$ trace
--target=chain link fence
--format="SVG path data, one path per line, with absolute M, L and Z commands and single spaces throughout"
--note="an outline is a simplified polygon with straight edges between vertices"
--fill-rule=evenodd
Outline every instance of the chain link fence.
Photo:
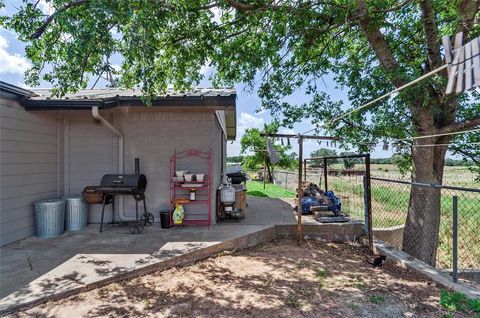
M 411 187 L 415 187 L 420 191 L 438 191 L 440 196 L 439 206 L 440 210 L 439 231 L 438 243 L 435 257 L 437 269 L 451 271 L 454 266 L 454 228 L 458 234 L 458 254 L 457 261 L 459 270 L 480 270 L 480 190 L 471 188 L 417 184 L 402 180 L 376 177 L 371 177 L 372 220 L 375 237 L 387 242 L 401 250 L 404 243 L 417 247 L 429 239 L 422 235 L 409 234 L 404 232 L 409 207 Z M 352 219 L 365 220 L 365 186 L 364 182 L 365 166 L 357 164 L 354 170 L 327 169 L 328 185 L 328 190 L 332 190 L 342 201 L 342 211 L 348 214 Z M 295 190 L 297 177 L 295 173 L 278 172 L 275 183 Z M 322 168 L 308 169 L 304 180 L 314 183 L 324 189 L 324 172 Z M 457 197 L 457 221 L 454 227 L 454 197 Z M 432 220 L 432 226 L 436 223 Z M 288 179 L 292 180 L 291 185 Z M 409 236 L 404 238 L 404 234 Z
M 454 230 L 458 232 L 458 269 L 480 269 L 480 189 L 433 185 L 414 183 L 401 180 L 396 180 L 372 177 L 372 209 L 374 229 L 382 228 L 385 232 L 390 229 L 392 239 L 398 248 L 404 248 L 403 244 L 408 244 L 412 246 L 421 246 L 425 237 L 420 233 L 416 235 L 409 235 L 403 231 L 406 221 L 412 187 L 417 191 L 438 191 L 440 196 L 439 206 L 440 212 L 438 244 L 436 254 L 436 268 L 451 270 L 454 265 Z M 395 240 L 395 228 L 400 234 L 403 241 Z M 457 216 L 455 221 L 454 216 L 455 209 Z M 431 220 L 432 226 L 436 223 Z

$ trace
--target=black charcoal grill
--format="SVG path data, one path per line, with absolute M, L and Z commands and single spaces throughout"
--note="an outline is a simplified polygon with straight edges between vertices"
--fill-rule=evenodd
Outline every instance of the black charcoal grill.
M 232 184 L 240 184 L 246 182 L 247 178 L 246 179 L 246 174 L 242 172 L 237 172 L 233 173 L 229 173 L 227 174 L 227 178 L 230 178 Z
M 100 185 L 95 187 L 88 187 L 90 191 L 93 191 L 102 197 L 102 209 L 100 231 L 101 233 L 103 229 L 105 206 L 112 203 L 112 223 L 114 223 L 113 217 L 115 209 L 115 195 L 130 195 L 135 199 L 136 215 L 136 220 L 129 223 L 131 233 L 142 233 L 145 225 L 152 225 L 154 221 L 154 217 L 153 214 L 147 212 L 145 200 L 145 192 L 147 184 L 147 180 L 145 175 L 139 173 L 139 160 L 135 158 L 135 174 L 107 174 L 103 176 Z M 144 212 L 142 216 L 139 218 L 138 203 L 139 201 L 143 201 Z

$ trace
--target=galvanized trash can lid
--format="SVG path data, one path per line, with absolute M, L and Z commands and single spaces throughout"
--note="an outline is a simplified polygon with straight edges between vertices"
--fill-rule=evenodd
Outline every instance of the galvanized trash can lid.
M 67 201 L 72 202 L 83 201 L 83 197 L 78 195 L 73 195 L 75 196 L 62 196 L 62 200 L 63 199 Z
M 65 203 L 65 199 L 41 199 L 43 200 L 38 200 L 34 202 L 34 205 L 42 204 L 43 205 L 56 205 L 60 203 Z

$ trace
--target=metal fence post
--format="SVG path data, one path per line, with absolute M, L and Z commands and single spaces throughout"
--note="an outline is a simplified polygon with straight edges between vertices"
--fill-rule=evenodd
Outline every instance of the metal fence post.
M 372 215 L 371 192 L 371 183 L 370 160 L 370 154 L 366 154 L 365 159 L 365 168 L 366 166 L 365 174 L 366 196 L 366 203 L 368 230 L 367 234 L 368 238 L 368 244 L 370 253 L 373 253 L 373 224 Z
M 363 178 L 363 182 L 364 200 L 364 218 L 365 234 L 368 234 L 369 229 L 368 226 L 368 217 L 367 198 L 367 188 L 366 177 L 364 174 Z
M 303 196 L 302 181 L 302 173 L 303 151 L 303 137 L 299 133 L 298 138 L 299 147 L 298 150 L 299 159 L 298 172 L 298 183 L 297 196 L 298 194 L 297 203 L 298 201 L 297 208 L 297 241 L 300 243 L 302 240 L 302 206 L 301 201 Z
M 328 186 L 327 173 L 328 175 L 327 166 L 327 160 L 325 157 L 323 161 L 324 165 L 324 181 L 325 187 L 324 191 L 328 191 Z
M 452 230 L 453 242 L 453 271 L 452 276 L 455 283 L 458 281 L 458 196 L 454 195 L 453 198 L 453 226 Z

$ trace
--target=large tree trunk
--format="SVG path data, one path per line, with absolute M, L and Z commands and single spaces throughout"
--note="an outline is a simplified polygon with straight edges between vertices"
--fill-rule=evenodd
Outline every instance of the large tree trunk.
M 403 250 L 412 256 L 421 260 L 430 265 L 435 266 L 436 258 L 436 253 L 439 239 L 439 235 L 441 198 L 441 190 L 437 188 L 416 186 L 412 185 L 410 192 L 410 199 L 403 240 Z M 439 146 L 434 147 L 413 147 L 412 152 L 413 167 L 412 176 L 412 181 L 416 182 L 434 184 L 442 184 L 444 164 L 447 147 Z M 439 138 L 432 138 L 418 139 L 416 144 L 423 144 L 448 143 L 449 137 L 441 137 Z M 428 135 L 431 127 L 425 127 L 434 122 L 431 120 L 425 120 L 428 115 L 423 118 L 423 125 L 417 128 L 417 135 Z

